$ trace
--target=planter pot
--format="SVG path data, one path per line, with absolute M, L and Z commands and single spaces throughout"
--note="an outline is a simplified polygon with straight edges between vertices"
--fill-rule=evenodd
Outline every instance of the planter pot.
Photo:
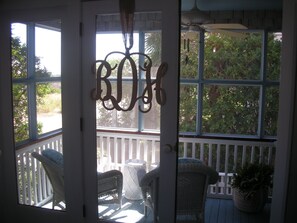
M 240 210 L 244 212 L 253 213 L 254 213 L 262 211 L 268 198 L 268 191 L 262 188 L 257 191 L 253 196 L 249 198 L 245 198 L 245 194 L 240 192 L 239 191 L 237 188 L 233 188 L 233 197 L 234 205 Z

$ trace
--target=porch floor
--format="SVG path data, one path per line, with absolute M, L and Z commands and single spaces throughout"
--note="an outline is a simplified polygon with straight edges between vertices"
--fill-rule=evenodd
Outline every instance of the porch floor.
M 239 211 L 234 205 L 232 199 L 221 199 L 207 198 L 206 202 L 205 213 L 205 223 L 269 223 L 270 209 L 270 204 L 268 203 L 265 205 L 264 210 L 260 213 L 254 214 L 250 214 Z M 148 209 L 148 216 L 145 218 L 143 214 L 143 204 L 141 200 L 137 201 L 131 201 L 123 198 L 123 202 L 122 209 L 114 211 L 119 207 L 115 205 L 105 206 L 99 206 L 99 212 L 101 216 L 108 215 L 107 219 L 111 219 L 117 222 L 138 223 L 153 223 L 153 218 L 152 213 L 150 209 Z
M 238 210 L 234 205 L 232 199 L 224 199 L 206 198 L 205 215 L 205 223 L 269 223 L 270 213 L 270 203 L 266 204 L 263 211 L 259 213 L 253 214 L 245 213 Z M 144 212 L 143 201 L 141 200 L 134 201 L 128 200 L 123 196 L 122 208 L 120 210 L 118 205 L 114 204 L 114 205 L 99 206 L 98 210 L 99 212 L 100 219 L 112 220 L 116 222 L 133 223 L 153 223 L 153 216 L 152 212 L 148 207 L 148 213 L 147 217 L 144 217 Z M 51 202 L 42 207 L 51 208 Z

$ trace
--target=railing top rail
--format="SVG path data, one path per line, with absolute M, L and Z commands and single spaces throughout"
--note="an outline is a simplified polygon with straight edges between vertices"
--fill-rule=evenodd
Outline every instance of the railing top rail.
M 58 134 L 60 135 L 55 135 L 52 137 L 51 137 L 44 139 L 38 140 L 33 143 L 31 143 L 28 145 L 16 150 L 16 155 L 19 155 L 24 153 L 33 151 L 34 149 L 39 147 L 42 146 L 47 145 L 45 144 L 52 143 L 54 141 L 61 139 L 62 135 L 63 134 Z
M 234 139 L 220 139 L 208 138 L 204 138 L 180 137 L 180 142 L 192 142 L 194 141 L 198 143 L 212 144 L 216 144 L 235 145 L 240 145 L 259 146 L 269 146 L 267 147 L 275 146 L 275 142 L 259 141 L 246 140 L 238 139 L 240 140 Z
M 97 137 L 101 136 L 105 137 L 109 137 L 126 138 L 140 139 L 151 140 L 158 140 L 160 139 L 160 135 L 155 133 L 149 133 L 131 132 L 113 132 L 107 131 L 109 132 L 101 131 L 97 131 Z
M 186 137 L 179 137 L 179 142 L 186 142 L 190 143 L 192 142 L 210 144 L 216 144 L 235 145 L 240 146 L 244 145 L 255 146 L 273 147 L 275 146 L 275 142 L 263 141 L 254 141 L 250 139 L 245 140 L 241 139 L 222 139 L 208 138 Z M 128 132 L 120 131 L 122 132 L 112 131 L 97 131 L 97 136 L 109 137 L 114 136 L 112 137 L 123 138 L 143 139 L 148 140 L 158 140 L 160 136 L 159 135 L 158 133 L 154 133 L 132 132 Z

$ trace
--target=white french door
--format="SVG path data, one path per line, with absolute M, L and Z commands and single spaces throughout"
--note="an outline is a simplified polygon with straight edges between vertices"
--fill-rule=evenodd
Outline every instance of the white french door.
M 142 203 L 137 194 L 139 190 L 138 182 L 132 185 L 126 182 L 128 177 L 125 172 L 128 162 L 137 162 L 143 164 L 145 173 L 150 171 L 152 166 L 160 164 L 160 178 L 158 198 L 159 222 L 174 222 L 175 214 L 176 151 L 178 139 L 178 53 L 179 46 L 178 1 L 167 0 L 157 1 L 135 0 L 133 47 L 129 50 L 136 64 L 135 72 L 128 67 L 134 62 L 112 56 L 117 54 L 125 58 L 125 50 L 120 19 L 119 1 L 113 0 L 106 1 L 84 2 L 82 13 L 82 65 L 82 90 L 83 136 L 84 180 L 85 205 L 87 222 L 94 222 L 105 219 L 113 221 L 119 219 L 123 222 L 132 222 L 132 218 L 140 214 L 129 212 L 129 208 L 136 202 Z M 156 67 L 162 62 L 168 63 L 168 69 L 162 80 L 162 94 L 166 93 L 166 102 L 161 106 L 156 103 L 156 93 L 153 93 L 153 104 L 146 105 L 146 98 L 134 101 L 130 98 L 137 99 L 151 82 L 146 78 L 145 71 L 138 66 L 143 59 L 143 53 L 147 53 L 145 39 L 153 35 L 160 36 L 159 40 L 158 50 L 162 52 Z M 103 205 L 98 201 L 97 186 L 97 172 L 105 172 L 113 169 L 120 170 L 124 173 L 122 208 L 107 215 L 108 207 Z M 125 130 L 132 135 L 153 129 L 158 138 L 148 145 L 155 145 L 154 150 L 142 145 L 146 142 L 142 139 L 127 139 L 120 135 Z M 122 59 L 123 66 L 121 75 L 115 71 L 107 75 L 106 65 L 98 69 L 102 61 L 110 59 L 111 68 L 115 63 L 119 67 Z M 103 135 L 106 129 L 119 135 L 112 137 Z M 151 109 L 148 113 L 143 113 L 138 110 L 148 110 L 151 105 Z M 152 70 L 152 79 L 156 78 L 156 71 Z M 107 54 L 115 51 L 120 51 L 124 53 Z M 101 78 L 98 85 L 95 81 Z M 140 51 L 141 54 L 132 54 Z M 133 187 L 133 193 L 129 190 Z M 147 218 L 147 222 L 153 221 Z M 98 97 L 94 97 L 96 92 Z M 147 92 L 143 95 L 147 96 Z
M 74 222 L 83 222 L 83 213 L 82 172 L 80 126 L 80 100 L 73 100 L 73 98 L 80 98 L 80 82 L 78 81 L 80 73 L 80 50 L 74 46 L 80 45 L 78 25 L 80 20 L 79 13 L 75 13 L 69 8 L 63 6 L 54 8 L 47 7 L 43 8 L 11 11 L 1 14 L 0 49 L 1 60 L 0 64 L 1 78 L 0 114 L 1 168 L 1 222 Z M 47 148 L 54 149 L 64 153 L 64 167 L 63 172 L 65 197 L 63 210 L 58 208 L 52 209 L 51 202 L 52 190 L 39 162 L 34 159 L 31 153 L 36 152 L 40 153 Z M 41 116 L 38 110 L 38 94 L 45 89 L 55 89 L 57 100 L 60 104 L 60 113 L 56 121 L 46 122 L 52 126 L 38 129 L 38 124 L 42 122 Z M 47 98 L 43 98 L 47 104 L 52 104 Z M 60 138 L 56 141 L 51 140 L 55 138 Z
M 116 169 L 124 171 L 126 160 L 135 159 L 142 161 L 142 157 L 151 157 L 146 159 L 146 171 L 160 164 L 160 177 L 158 203 L 159 222 L 174 222 L 175 204 L 176 152 L 178 137 L 178 78 L 179 20 L 178 1 L 167 0 L 157 1 L 136 0 L 135 14 L 138 19 L 145 18 L 135 26 L 135 33 L 139 33 L 133 42 L 138 46 L 137 51 L 145 53 L 145 41 L 146 36 L 156 34 L 161 37 L 159 61 L 158 67 L 162 61 L 168 63 L 168 69 L 162 80 L 160 95 L 166 93 L 166 102 L 161 106 L 156 103 L 156 94 L 154 93 L 151 111 L 155 112 L 152 117 L 149 113 L 138 113 L 139 105 L 142 110 L 148 109 L 145 96 L 141 104 L 140 100 L 135 103 L 135 113 L 125 113 L 121 116 L 117 114 L 111 117 L 130 118 L 131 122 L 124 121 L 116 129 L 128 127 L 139 134 L 143 131 L 152 132 L 158 137 L 144 146 L 140 135 L 138 139 L 131 139 L 132 143 L 124 143 L 121 149 L 125 149 L 128 154 L 120 154 L 124 150 L 114 149 L 105 154 L 104 148 L 107 141 L 98 142 L 96 121 L 105 111 L 101 108 L 99 112 L 96 102 L 90 97 L 92 89 L 96 88 L 96 79 L 91 67 L 98 58 L 96 54 L 96 47 L 102 48 L 106 44 L 96 38 L 96 33 L 103 31 L 96 26 L 101 22 L 107 24 L 114 15 L 119 15 L 119 1 L 112 0 L 92 1 L 81 3 L 83 17 L 80 35 L 80 2 L 72 5 L 46 8 L 42 8 L 42 4 L 38 9 L 21 10 L 1 16 L 0 49 L 1 58 L 0 63 L 1 78 L 0 85 L 0 129 L 1 149 L 0 153 L 1 165 L 1 194 L 4 198 L 1 202 L 2 209 L 7 210 L 4 214 L 4 222 L 17 222 L 22 220 L 27 222 L 86 222 L 93 223 L 105 218 L 100 215 L 101 210 L 98 206 L 97 187 L 97 171 L 105 171 L 101 164 L 102 159 L 98 162 L 97 157 L 103 158 L 107 154 L 107 169 Z M 46 144 L 41 149 L 33 147 L 34 143 L 40 145 L 39 141 L 44 139 L 42 133 L 46 134 L 45 129 L 40 135 L 35 128 L 37 138 L 28 138 L 32 149 L 19 161 L 17 157 L 18 146 L 15 140 L 14 110 L 13 99 L 13 85 L 33 86 L 37 88 L 46 82 L 52 81 L 47 77 L 44 82 L 40 77 L 35 77 L 34 62 L 30 65 L 33 76 L 29 78 L 16 78 L 12 76 L 11 65 L 11 28 L 13 23 L 21 23 L 26 25 L 34 40 L 34 29 L 41 28 L 51 32 L 59 32 L 60 38 L 61 60 L 60 76 L 54 76 L 53 87 L 61 86 L 62 117 L 60 134 L 62 139 L 62 148 L 64 157 L 65 203 L 65 210 L 51 209 L 40 204 L 36 194 L 46 194 L 45 199 L 50 200 L 51 190 L 49 186 L 44 186 L 41 193 L 35 176 L 38 165 L 30 154 L 34 151 L 42 152 L 47 146 L 56 149 L 56 143 Z M 129 94 L 132 84 L 133 77 L 129 76 L 123 82 L 123 94 Z M 138 89 L 144 91 L 146 84 L 150 83 L 143 73 L 143 78 L 138 84 Z M 19 181 L 17 168 L 20 163 L 27 171 L 20 170 L 27 179 Z M 147 146 L 154 144 L 154 156 L 150 156 Z M 123 200 L 129 198 L 125 184 L 123 189 Z M 33 126 L 37 127 L 38 111 L 34 116 Z M 34 60 L 34 47 L 36 42 L 33 41 L 31 55 Z M 152 70 L 152 82 L 156 77 L 156 70 Z M 27 107 L 36 112 L 36 104 Z M 41 38 L 43 45 L 51 45 Z M 22 185 L 27 191 L 18 191 Z M 121 30 L 117 29 L 112 32 L 117 31 L 121 36 Z M 24 200 L 24 195 L 28 196 L 28 200 Z M 58 27 L 52 25 L 57 22 Z M 108 41 L 112 45 L 116 42 Z M 116 220 L 111 217 L 107 220 Z M 136 28 L 141 26 L 143 30 Z M 37 91 L 33 90 L 31 94 Z

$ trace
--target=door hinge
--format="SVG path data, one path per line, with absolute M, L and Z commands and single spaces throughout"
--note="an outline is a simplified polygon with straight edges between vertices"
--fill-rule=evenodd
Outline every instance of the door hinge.
M 83 131 L 83 118 L 80 118 L 80 131 Z
M 85 219 L 86 215 L 86 208 L 84 204 L 83 206 L 83 216 Z
M 83 24 L 84 23 L 80 22 L 79 27 L 79 34 L 82 38 L 83 32 Z

